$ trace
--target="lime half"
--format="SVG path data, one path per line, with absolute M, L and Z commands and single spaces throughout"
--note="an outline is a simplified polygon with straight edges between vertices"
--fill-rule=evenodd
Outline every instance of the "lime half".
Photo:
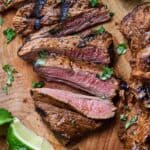
M 52 146 L 48 141 L 41 137 L 36 135 L 35 133 L 27 128 L 21 123 L 19 119 L 15 118 L 13 122 L 8 129 L 7 137 L 7 141 L 9 145 L 9 149 L 12 150 L 53 150 L 53 148 Z

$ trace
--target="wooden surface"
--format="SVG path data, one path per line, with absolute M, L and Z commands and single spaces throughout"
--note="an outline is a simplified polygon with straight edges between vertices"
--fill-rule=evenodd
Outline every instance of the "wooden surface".
M 18 59 L 17 52 L 18 48 L 21 46 L 22 42 L 21 38 L 18 36 L 8 45 L 6 44 L 6 40 L 3 35 L 3 31 L 8 27 L 12 27 L 12 19 L 15 13 L 16 12 L 9 11 L 4 17 L 4 23 L 2 27 L 0 27 L 0 87 L 2 87 L 6 80 L 6 74 L 2 71 L 1 67 L 5 64 L 10 64 L 14 66 L 18 72 L 15 76 L 15 81 L 12 86 L 9 90 L 9 94 L 8 96 L 1 91 L 0 92 L 0 107 L 4 107 L 8 109 L 16 116 L 21 119 L 24 124 L 34 131 L 39 135 L 43 136 L 49 140 L 50 140 L 56 150 L 71 149 L 73 148 L 65 148 L 60 144 L 57 141 L 48 129 L 43 123 L 38 115 L 34 110 L 34 106 L 29 94 L 29 89 L 30 91 L 32 81 L 37 81 L 38 79 L 36 75 L 33 71 L 31 66 L 19 58 Z M 73 149 L 86 150 L 122 150 L 124 149 L 118 138 L 118 134 L 119 126 L 118 119 L 114 119 L 114 121 L 110 122 L 105 129 L 101 129 L 100 131 L 89 136 L 84 138 L 81 142 L 75 145 Z M 110 10 L 115 13 L 113 21 L 104 25 L 107 30 L 113 34 L 116 43 L 120 43 L 125 42 L 121 34 L 118 29 L 119 29 L 119 24 L 122 17 L 126 15 L 132 8 L 144 1 L 138 0 L 103 0 Z M 130 73 L 130 67 L 126 59 L 131 55 L 129 50 L 126 55 L 118 58 L 116 66 L 117 73 L 126 80 L 128 80 Z M 5 149 L 0 142 L 0 150 Z M 59 86 L 54 83 L 49 86 Z

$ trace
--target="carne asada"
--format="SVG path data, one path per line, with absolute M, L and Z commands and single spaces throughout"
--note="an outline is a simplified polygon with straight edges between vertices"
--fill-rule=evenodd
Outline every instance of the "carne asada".
M 150 65 L 150 3 L 146 3 L 136 7 L 135 9 L 124 18 L 121 24 L 121 30 L 127 39 L 130 45 L 130 47 L 132 51 L 132 58 L 131 63 L 132 71 L 131 78 L 129 82 L 129 85 L 127 90 L 123 92 L 122 98 L 123 100 L 121 101 L 122 105 L 128 105 L 128 110 L 123 108 L 122 112 L 126 117 L 127 115 L 127 122 L 123 123 L 124 127 L 122 129 L 121 139 L 124 141 L 125 145 L 125 149 L 130 150 L 130 149 L 137 150 L 149 150 L 150 148 L 149 140 L 150 138 L 150 113 L 149 115 L 150 101 Z
M 36 89 L 32 89 L 31 91 L 31 95 L 34 100 L 40 101 L 48 103 L 55 105 L 59 107 L 64 107 L 69 108 L 72 110 L 74 110 L 87 117 L 93 119 L 107 119 L 111 118 L 115 115 L 115 111 L 116 109 L 112 102 L 106 99 L 104 100 L 97 97 L 83 95 L 70 92 L 62 90 L 46 88 L 40 88 Z
M 113 40 L 111 35 L 107 32 L 105 32 L 99 35 L 96 34 L 95 31 L 90 31 L 86 36 L 78 35 L 55 38 L 53 37 L 38 38 L 27 42 L 19 49 L 18 54 L 21 57 L 26 60 L 30 62 L 34 61 L 38 56 L 39 52 L 42 50 L 47 51 L 49 54 L 54 53 L 56 54 L 68 56 L 69 58 L 74 59 L 86 61 L 90 62 L 103 64 L 106 65 L 110 64 L 110 54 L 112 53 L 111 48 L 113 44 Z
M 84 62 L 76 61 L 70 61 L 68 58 L 59 56 L 51 56 L 44 60 L 44 61 L 43 65 L 39 65 L 37 61 L 35 64 L 35 70 L 38 74 L 39 76 L 43 78 L 47 81 L 52 81 L 61 82 L 76 88 L 78 88 L 89 93 L 93 95 L 110 99 L 114 97 L 116 95 L 116 91 L 118 88 L 118 83 L 116 79 L 112 77 L 109 79 L 105 81 L 98 78 L 97 79 L 97 74 L 100 74 L 102 71 L 102 66 L 98 65 L 91 64 Z
M 30 3 L 26 5 L 19 9 L 15 16 L 13 21 L 14 27 L 15 27 L 17 32 L 25 36 L 39 29 L 43 26 L 47 26 L 55 24 L 59 24 L 57 26 L 58 33 L 55 34 L 61 36 L 70 34 L 77 33 L 90 27 L 92 27 L 108 21 L 111 19 L 109 12 L 106 8 L 106 7 L 101 4 L 97 7 L 93 8 L 89 5 L 89 1 L 85 0 L 74 0 L 62 2 L 47 0 L 48 1 L 44 1 L 39 10 L 38 4 L 39 6 L 39 2 L 34 3 Z M 37 14 L 38 11 L 38 16 Z
M 99 128 L 102 124 L 101 122 L 97 122 L 93 120 L 87 118 L 77 113 L 61 108 L 56 107 L 50 104 L 45 103 L 36 101 L 35 104 L 36 110 L 41 116 L 43 120 L 47 125 L 54 133 L 59 140 L 65 145 L 70 143 L 71 142 L 75 141 L 86 134 Z
M 146 47 L 150 45 L 150 2 L 146 2 L 148 3 L 145 3 L 136 7 L 133 11 L 123 18 L 121 25 L 121 31 L 125 36 L 128 40 L 129 44 L 131 48 L 131 50 L 137 49 L 139 50 Z

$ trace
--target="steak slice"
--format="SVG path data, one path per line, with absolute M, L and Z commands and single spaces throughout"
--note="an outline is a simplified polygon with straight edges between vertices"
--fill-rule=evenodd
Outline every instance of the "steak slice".
M 38 89 L 33 89 L 31 90 L 31 94 L 32 98 L 36 101 L 40 101 L 52 104 L 58 106 L 58 107 L 69 108 L 76 111 L 85 116 L 92 119 L 108 119 L 114 117 L 116 108 L 115 107 L 112 102 L 106 99 L 107 100 L 103 100 L 97 97 L 81 95 L 82 94 L 77 94 L 70 92 L 62 90 L 46 88 L 40 88 Z
M 42 50 L 46 51 L 50 54 L 53 53 L 61 55 L 67 56 L 72 59 L 82 60 L 85 61 L 107 65 L 110 64 L 110 57 L 109 53 L 111 53 L 110 47 L 111 48 L 113 44 L 113 40 L 111 34 L 107 33 L 109 32 L 105 32 L 102 34 L 98 35 L 93 32 L 95 31 L 91 31 L 91 33 L 83 37 L 82 35 L 78 35 L 55 38 L 53 37 L 42 38 L 38 38 L 27 42 L 19 49 L 18 54 L 21 57 L 26 60 L 30 62 L 34 61 L 38 56 L 40 51 Z
M 93 120 L 87 118 L 77 113 L 61 108 L 56 107 L 50 104 L 48 104 L 41 102 L 36 101 L 35 103 L 36 111 L 40 114 L 42 119 L 53 132 L 60 141 L 65 145 L 70 143 L 71 142 L 77 141 L 80 137 L 82 137 L 86 134 L 99 128 L 102 124 L 101 122 L 97 122 Z
M 126 16 L 124 18 L 121 23 L 121 31 L 125 36 L 128 40 L 130 44 L 131 49 L 141 49 L 147 47 L 149 44 L 150 46 L 150 2 L 146 2 L 148 3 L 145 3 L 136 7 L 133 11 Z
M 56 24 L 58 24 L 57 29 L 60 31 L 56 34 L 58 35 L 66 35 L 79 32 L 93 26 L 109 21 L 111 18 L 108 10 L 101 4 L 100 3 L 99 7 L 94 8 L 90 7 L 89 2 L 90 1 L 84 0 L 72 0 L 65 3 L 58 1 L 47 0 L 47 1 L 43 0 L 43 5 L 40 6 L 42 7 L 35 7 L 39 5 L 38 2 L 37 2 L 33 4 L 31 3 L 21 8 L 17 11 L 16 15 L 13 20 L 13 24 L 17 32 L 25 36 L 39 29 L 44 26 L 48 26 Z M 62 19 L 62 15 L 64 17 L 65 14 L 65 19 Z M 68 10 L 65 12 L 63 11 Z
M 138 79 L 147 80 L 147 81 L 150 80 L 150 47 L 148 47 L 144 49 L 139 52 L 138 53 L 136 58 L 136 62 L 133 68 L 133 72 L 132 73 L 133 77 Z
M 49 57 L 46 61 L 45 59 L 45 64 L 42 66 L 37 65 L 37 62 L 35 66 L 35 71 L 37 72 L 39 76 L 43 78 L 47 81 L 52 81 L 61 82 L 69 85 L 76 88 L 80 89 L 89 93 L 100 97 L 109 99 L 113 98 L 116 94 L 116 90 L 118 89 L 118 83 L 116 79 L 114 78 L 113 77 L 105 81 L 98 78 L 97 79 L 97 74 L 101 73 L 102 71 L 101 67 L 99 65 L 95 65 L 77 61 L 76 62 L 71 61 L 68 59 L 64 57 L 59 56 Z
M 143 105 L 140 104 L 138 98 L 137 100 L 131 92 L 130 93 L 126 93 L 126 97 L 124 101 L 122 101 L 122 105 L 123 107 L 121 108 L 122 112 L 122 116 L 123 115 L 127 116 L 128 119 L 126 121 L 122 121 L 121 125 L 120 136 L 121 140 L 125 143 L 125 149 L 128 150 L 149 150 L 150 148 L 150 141 L 149 143 L 150 135 L 150 112 L 144 108 L 143 109 Z M 127 129 L 125 129 L 125 125 L 127 125 L 127 122 L 133 119 L 133 118 L 137 118 L 135 119 L 136 121 Z

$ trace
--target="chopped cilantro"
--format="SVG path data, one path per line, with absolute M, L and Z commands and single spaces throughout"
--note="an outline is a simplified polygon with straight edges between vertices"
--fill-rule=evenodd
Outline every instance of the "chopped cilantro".
M 101 34 L 105 32 L 105 28 L 101 26 L 101 27 L 96 30 L 95 33 L 97 34 Z
M 16 35 L 16 31 L 15 30 L 11 28 L 7 28 L 3 33 L 6 37 L 7 41 L 7 45 L 8 44 L 14 39 Z
M 90 3 L 91 7 L 97 7 L 99 4 L 99 0 L 90 0 Z
M 127 121 L 125 125 L 125 129 L 127 129 L 131 127 L 135 122 L 136 124 L 136 122 L 138 119 L 138 115 L 136 115 L 132 118 L 130 119 L 132 120 Z
M 123 114 L 120 115 L 120 120 L 125 121 L 127 120 L 127 116 Z
M 120 43 L 117 47 L 117 53 L 120 55 L 125 54 L 127 50 L 127 48 L 125 44 L 123 42 L 121 45 Z
M 10 4 L 12 1 L 13 0 L 7 0 L 5 3 L 6 6 Z
M 39 58 L 43 58 L 43 59 L 48 57 L 48 52 L 43 50 L 44 51 L 40 51 L 39 54 Z
M 14 80 L 14 73 L 16 73 L 16 71 L 13 67 L 8 64 L 7 64 L 3 66 L 3 70 L 7 73 L 7 80 L 6 84 L 2 87 L 2 89 L 7 95 L 8 93 L 8 86 L 12 86 L 12 84 Z
M 32 87 L 35 88 L 40 88 L 44 87 L 45 83 L 41 81 L 39 82 L 32 82 Z
M 110 78 L 111 78 L 111 77 L 113 74 L 113 69 L 112 68 L 104 67 L 103 70 L 104 71 L 96 76 L 102 80 L 106 80 Z

